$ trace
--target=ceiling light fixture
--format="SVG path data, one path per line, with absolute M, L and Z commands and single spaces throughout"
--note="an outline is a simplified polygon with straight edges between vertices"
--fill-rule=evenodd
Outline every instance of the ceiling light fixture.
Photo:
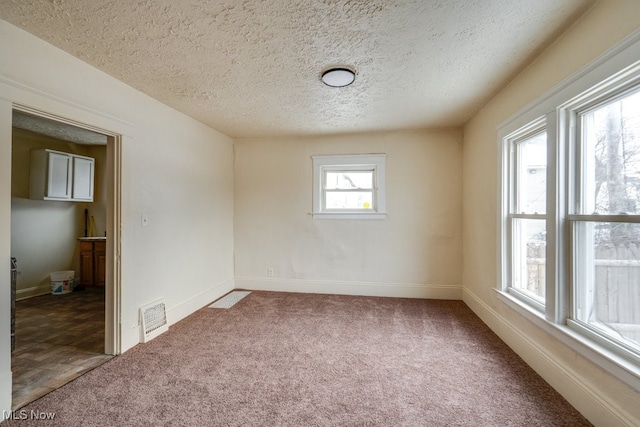
M 323 72 L 321 78 L 323 83 L 328 86 L 333 87 L 344 87 L 350 85 L 355 79 L 355 72 L 351 69 L 342 66 L 340 67 L 334 67 L 330 68 Z

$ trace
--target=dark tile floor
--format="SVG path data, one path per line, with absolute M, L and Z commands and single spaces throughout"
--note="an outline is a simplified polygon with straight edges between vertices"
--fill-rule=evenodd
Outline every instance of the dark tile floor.
M 104 318 L 105 308 L 103 288 L 87 288 L 84 290 L 62 295 L 45 295 L 18 301 L 16 305 L 16 348 L 12 354 L 13 394 L 12 408 L 17 409 L 37 399 L 107 361 L 113 356 L 104 355 Z

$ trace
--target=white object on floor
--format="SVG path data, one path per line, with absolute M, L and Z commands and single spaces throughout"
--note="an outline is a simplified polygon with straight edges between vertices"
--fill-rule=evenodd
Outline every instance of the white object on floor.
M 222 298 L 214 302 L 209 308 L 229 308 L 236 304 L 239 301 L 248 295 L 251 291 L 233 291 Z

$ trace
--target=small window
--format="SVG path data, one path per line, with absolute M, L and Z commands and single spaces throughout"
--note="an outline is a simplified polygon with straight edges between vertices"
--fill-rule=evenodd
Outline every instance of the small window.
M 506 256 L 509 267 L 509 273 L 506 285 L 509 292 L 513 295 L 541 310 L 544 308 L 546 292 L 546 219 L 547 155 L 547 136 L 544 120 L 539 120 L 505 138 L 510 155 L 506 160 L 509 168 L 508 191 L 509 196 L 507 218 L 507 232 L 510 250 Z
M 385 215 L 385 193 L 384 189 L 385 175 L 385 154 L 369 154 L 367 155 L 347 155 L 313 156 L 313 215 L 317 218 L 350 219 L 383 219 Z

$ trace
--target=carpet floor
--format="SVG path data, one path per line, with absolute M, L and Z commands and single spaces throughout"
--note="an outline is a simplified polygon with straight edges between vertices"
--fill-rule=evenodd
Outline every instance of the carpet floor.
M 253 292 L 229 309 L 203 308 L 148 343 L 137 346 L 57 390 L 23 408 L 1 426 L 290 426 L 586 426 L 590 423 L 515 354 L 461 301 L 424 300 L 263 292 Z

